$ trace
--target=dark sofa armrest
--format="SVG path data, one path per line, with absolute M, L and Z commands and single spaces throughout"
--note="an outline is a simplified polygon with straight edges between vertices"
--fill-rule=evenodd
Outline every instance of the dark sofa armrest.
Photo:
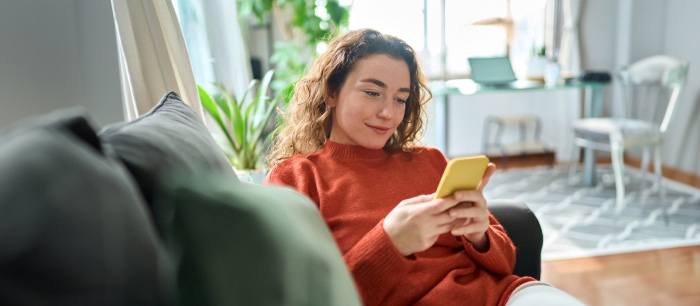
M 513 274 L 520 276 L 529 276 L 539 280 L 541 271 L 541 254 L 543 242 L 543 236 L 541 227 L 537 219 L 534 214 L 524 203 L 512 200 L 493 200 L 488 202 L 488 209 L 504 228 L 506 232 L 516 247 L 516 264 Z

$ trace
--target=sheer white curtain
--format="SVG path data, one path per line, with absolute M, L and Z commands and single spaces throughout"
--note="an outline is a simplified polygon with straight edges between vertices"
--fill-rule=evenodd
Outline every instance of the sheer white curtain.
M 180 20 L 189 50 L 197 83 L 209 90 L 213 81 L 221 85 L 236 97 L 240 97 L 247 88 L 252 78 L 251 67 L 248 52 L 242 31 L 237 18 L 236 1 L 220 0 L 178 0 Z
M 203 118 L 203 113 L 183 36 L 174 10 L 170 0 L 111 0 L 118 42 L 122 90 L 124 106 L 125 119 L 129 121 L 137 118 L 157 104 L 162 95 L 169 91 L 174 91 Z
M 581 64 L 579 40 L 579 23 L 582 0 L 563 0 L 563 28 L 559 61 L 563 71 L 567 71 L 573 76 L 579 75 L 581 71 Z
M 562 32 L 558 62 L 561 66 L 562 71 L 571 76 L 577 76 L 581 74 L 581 60 L 579 38 L 579 23 L 581 7 L 583 0 L 562 0 Z M 576 90 L 572 90 L 567 94 L 570 105 L 560 114 L 561 118 L 568 118 L 569 122 L 582 116 L 580 104 L 582 97 L 580 91 Z M 567 127 L 566 129 L 561 129 L 558 134 L 564 141 L 557 151 L 557 161 L 562 162 L 569 162 L 568 158 L 571 156 L 572 144 L 571 130 Z

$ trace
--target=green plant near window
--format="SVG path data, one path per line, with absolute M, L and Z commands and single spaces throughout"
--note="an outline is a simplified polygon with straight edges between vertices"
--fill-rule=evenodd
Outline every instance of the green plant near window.
M 342 6 L 338 0 L 237 0 L 239 16 L 239 20 L 246 22 L 254 15 L 262 25 L 266 23 L 266 16 L 272 16 L 274 12 L 281 15 L 292 14 L 288 22 L 284 24 L 282 32 L 289 36 L 293 36 L 296 28 L 304 37 L 298 37 L 301 45 L 297 43 L 295 37 L 288 37 L 283 41 L 279 41 L 274 44 L 275 51 L 271 56 L 270 60 L 275 66 L 278 73 L 277 79 L 272 86 L 275 91 L 279 91 L 294 83 L 302 76 L 306 69 L 307 61 L 302 59 L 306 56 L 315 57 L 317 46 L 341 31 L 346 30 L 348 25 L 350 6 Z
M 250 102 L 245 103 L 248 96 L 258 83 L 258 80 L 253 80 L 240 99 L 234 97 L 218 84 L 213 84 L 218 90 L 217 94 L 210 95 L 205 89 L 198 85 L 198 89 L 203 108 L 214 120 L 223 133 L 223 138 L 219 135 L 214 135 L 233 167 L 239 170 L 254 170 L 259 168 L 258 161 L 261 155 L 265 150 L 271 138 L 271 133 L 265 135 L 265 128 L 281 97 L 289 93 L 290 87 L 282 91 L 273 99 L 268 98 L 268 90 L 273 74 L 273 70 L 269 70 L 261 80 L 256 92 L 252 92 L 253 98 Z
M 533 46 L 532 54 L 535 56 L 540 57 L 546 57 L 546 46 L 544 45 L 538 49 Z

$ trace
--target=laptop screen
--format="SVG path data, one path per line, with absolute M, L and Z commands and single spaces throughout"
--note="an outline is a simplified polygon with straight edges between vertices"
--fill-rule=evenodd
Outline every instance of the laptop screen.
M 468 59 L 471 70 L 471 76 L 474 82 L 484 84 L 500 84 L 512 82 L 517 80 L 508 57 L 475 57 Z

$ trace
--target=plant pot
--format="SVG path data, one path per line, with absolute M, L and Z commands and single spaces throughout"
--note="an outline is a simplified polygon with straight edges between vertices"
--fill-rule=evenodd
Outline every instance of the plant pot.
M 551 62 L 546 65 L 545 70 L 544 78 L 546 86 L 554 86 L 558 84 L 559 82 L 560 77 L 561 73 L 561 68 L 559 64 L 555 62 Z
M 263 184 L 265 177 L 267 173 L 267 169 L 242 170 L 237 169 L 233 168 L 240 180 L 257 184 Z
M 544 81 L 544 78 L 546 67 L 550 62 L 549 58 L 542 56 L 532 57 L 528 62 L 527 79 L 533 80 Z

